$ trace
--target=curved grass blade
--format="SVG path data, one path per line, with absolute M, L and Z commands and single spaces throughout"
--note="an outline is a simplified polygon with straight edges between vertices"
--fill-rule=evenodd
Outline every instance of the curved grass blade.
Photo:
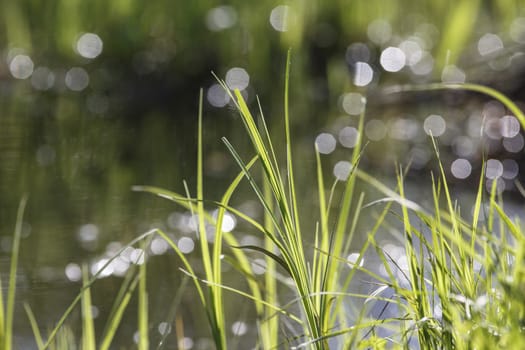
M 295 234 L 297 237 L 298 249 L 301 253 L 303 251 L 302 242 L 302 237 L 299 218 L 299 210 L 297 202 L 297 197 L 295 187 L 295 182 L 293 166 L 292 145 L 290 127 L 289 104 L 289 85 L 291 61 L 291 47 L 288 51 L 287 56 L 285 72 L 284 106 L 285 137 L 286 151 L 286 164 L 288 184 L 290 207 L 292 208 L 291 215 L 292 224 L 294 225 Z
M 400 320 L 392 318 L 390 319 L 386 319 L 374 320 L 366 322 L 361 322 L 353 326 L 344 328 L 333 332 L 328 332 L 324 335 L 320 337 L 304 342 L 296 346 L 291 347 L 292 350 L 302 349 L 313 346 L 322 342 L 326 342 L 328 339 L 344 335 L 348 333 L 355 332 L 357 330 L 384 325 L 390 322 L 396 322 Z
M 44 345 L 43 339 L 35 317 L 30 307 L 27 303 L 24 303 L 24 308 L 25 310 L 30 323 L 34 338 L 37 346 L 39 350 L 43 349 Z
M 271 252 L 264 248 L 258 246 L 252 245 L 243 245 L 241 246 L 231 246 L 231 248 L 243 249 L 247 249 L 256 251 L 260 252 L 276 261 L 290 276 L 291 272 L 285 261 L 277 255 Z
M 235 288 L 224 285 L 217 285 L 216 283 L 199 278 L 195 275 L 187 271 L 181 269 L 181 271 L 188 275 L 190 277 L 197 281 L 199 281 L 207 285 L 212 285 L 245 297 L 249 299 L 253 300 L 266 306 L 284 315 L 285 315 L 299 324 L 303 324 L 302 320 L 298 317 L 292 314 L 284 309 L 273 304 L 267 302 L 263 299 L 256 299 L 254 296 Z
M 132 281 L 128 284 L 123 284 L 121 290 L 125 292 L 122 296 L 115 299 L 115 303 L 116 309 L 110 313 L 109 322 L 107 328 L 104 333 L 99 349 L 102 350 L 108 350 L 119 326 L 123 316 L 125 310 L 129 304 L 133 293 L 139 281 L 139 277 L 135 276 Z
M 502 93 L 492 88 L 482 85 L 470 83 L 458 84 L 436 83 L 431 84 L 417 85 L 401 85 L 395 86 L 385 89 L 385 93 L 393 93 L 417 91 L 447 90 L 464 90 L 481 93 L 496 99 L 508 108 L 515 116 L 519 121 L 523 129 L 525 129 L 525 115 L 515 103 Z
M 226 209 L 233 194 L 242 180 L 245 176 L 244 172 L 240 172 L 230 184 L 226 190 L 220 202 L 217 214 L 217 218 L 215 224 L 215 241 L 212 259 L 213 275 L 208 277 L 218 284 L 222 284 L 222 271 L 221 269 L 222 265 L 221 260 L 222 252 L 223 230 L 223 220 L 226 213 Z M 218 305 L 216 311 L 217 325 L 221 328 L 225 328 L 224 311 L 222 305 L 223 303 L 222 292 L 221 288 L 210 287 L 213 291 L 214 305 Z M 255 156 L 247 165 L 249 169 L 254 164 L 257 159 Z

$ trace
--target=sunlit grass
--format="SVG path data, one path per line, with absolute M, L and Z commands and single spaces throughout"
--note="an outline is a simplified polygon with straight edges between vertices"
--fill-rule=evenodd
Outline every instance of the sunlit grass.
M 520 219 L 508 217 L 494 184 L 489 194 L 485 194 L 481 172 L 470 221 L 465 218 L 450 189 L 436 141 L 431 138 L 440 172 L 432 175 L 432 207 L 424 207 L 408 198 L 405 189 L 405 169 L 398 168 L 396 189 L 392 189 L 358 167 L 364 146 L 360 137 L 350 157 L 352 168 L 346 180 L 327 186 L 321 157 L 315 148 L 317 184 L 312 186 L 317 195 L 319 211 L 315 227 L 304 228 L 305 217 L 296 185 L 288 108 L 290 54 L 287 62 L 284 95 L 284 153 L 274 146 L 276 136 L 268 131 L 260 105 L 259 117 L 255 118 L 240 91 L 228 89 L 225 83 L 220 82 L 231 95 L 252 144 L 254 155 L 246 161 L 228 139 L 222 139 L 240 169 L 218 201 L 205 199 L 203 153 L 202 92 L 199 103 L 196 187 L 194 196 L 186 183 L 184 194 L 148 186 L 136 186 L 133 190 L 151 193 L 170 200 L 198 216 L 195 233 L 200 243 L 198 267 L 179 248 L 173 238 L 158 228 L 138 237 L 123 248 L 140 243 L 144 253 L 154 233 L 165 239 L 182 265 L 181 272 L 190 278 L 207 318 L 210 334 L 217 349 L 230 349 L 237 344 L 228 331 L 231 325 L 224 295 L 230 293 L 253 303 L 258 331 L 254 345 L 262 349 L 288 348 L 301 349 L 357 348 L 362 349 L 408 348 L 436 349 L 519 348 L 524 347 L 525 301 L 522 295 L 525 291 L 525 236 Z M 154 291 L 147 290 L 147 261 L 130 269 L 122 284 L 101 337 L 96 337 L 91 297 L 93 283 L 121 250 L 90 279 L 84 267 L 82 289 L 53 328 L 43 337 L 30 305 L 24 306 L 39 349 L 67 349 L 80 344 L 83 349 L 109 349 L 135 290 L 138 298 L 138 349 L 148 349 L 154 346 L 150 334 L 149 299 Z M 13 243 L 7 302 L 0 296 L 0 338 L 4 349 L 12 349 L 16 276 L 24 201 L 19 208 Z M 224 232 L 222 222 L 228 211 L 265 239 L 263 246 L 241 245 L 234 233 Z M 513 102 L 495 90 L 472 84 L 456 85 L 437 84 L 424 87 L 401 87 L 401 91 L 424 89 L 464 89 L 483 93 L 499 100 L 524 124 L 525 118 Z M 240 211 L 230 203 L 242 181 L 246 181 L 265 214 L 259 221 Z M 403 263 L 393 258 L 376 234 L 400 226 Z M 246 282 L 246 290 L 224 284 L 223 262 L 229 263 Z M 266 271 L 263 278 L 257 278 L 251 267 L 251 255 L 254 251 L 265 255 Z M 74 336 L 66 321 L 80 302 L 82 336 Z M 352 292 L 358 274 L 374 287 L 369 293 Z M 356 247 L 352 240 L 362 219 L 369 221 L 361 235 L 366 238 L 362 246 Z M 367 191 L 359 191 L 358 182 L 366 184 L 382 195 L 379 199 L 369 199 Z M 384 271 L 360 263 L 374 255 Z M 214 243 L 209 242 L 206 227 L 214 224 Z M 181 329 L 184 321 L 179 315 L 170 319 Z M 365 113 L 359 118 L 359 131 L 362 136 Z M 283 296 L 282 289 L 293 290 L 293 296 Z M 348 259 L 351 248 L 355 250 L 352 259 Z M 210 209 L 218 209 L 214 217 Z M 164 346 L 164 338 L 157 346 Z
M 82 274 L 83 285 L 80 292 L 67 308 L 63 315 L 53 328 L 47 332 L 47 336 L 43 338 L 36 318 L 29 304 L 23 304 L 33 333 L 35 342 L 39 350 L 48 349 L 64 350 L 80 347 L 84 349 L 109 349 L 117 330 L 121 323 L 124 312 L 129 304 L 132 295 L 138 284 L 140 284 L 138 294 L 139 301 L 138 316 L 138 328 L 142 335 L 139 339 L 139 349 L 149 349 L 149 333 L 147 300 L 148 296 L 146 284 L 146 262 L 142 263 L 137 274 L 134 265 L 129 269 L 128 273 L 124 279 L 119 292 L 114 298 L 113 308 L 108 319 L 107 324 L 102 336 L 98 340 L 95 334 L 95 327 L 92 309 L 91 288 L 93 284 L 104 270 L 115 259 L 126 249 L 142 241 L 144 246 L 150 243 L 152 236 L 156 231 L 152 230 L 141 235 L 126 245 L 89 279 L 86 265 L 83 267 Z M 5 349 L 11 349 L 13 345 L 12 317 L 7 317 L 9 313 L 13 314 L 13 305 L 5 311 L 2 303 L 0 307 L 0 320 L 6 318 L 11 323 L 2 324 L 2 343 Z M 81 325 L 82 333 L 80 337 L 73 333 L 67 321 L 79 302 L 81 303 L 81 314 L 82 320 Z M 24 198 L 21 202 L 17 218 L 17 229 L 14 238 L 20 240 L 20 227 L 21 227 L 26 199 Z M 11 274 L 16 272 L 16 262 L 15 253 L 18 254 L 20 243 L 13 242 L 12 269 Z M 8 303 L 14 304 L 14 296 L 8 299 Z M 12 289 L 15 293 L 15 284 L 11 283 Z
M 20 202 L 17 213 L 15 230 L 13 236 L 11 261 L 9 273 L 9 280 L 7 298 L 7 302 L 4 304 L 3 294 L 0 282 L 0 342 L 1 348 L 8 350 L 12 349 L 13 333 L 13 320 L 15 312 L 16 279 L 18 266 L 18 262 L 22 229 L 22 221 L 27 201 L 27 196 L 24 196 Z
M 293 304 L 300 305 L 298 314 L 294 316 L 301 331 L 294 336 L 282 339 L 279 344 L 292 344 L 296 348 L 328 349 L 332 338 L 341 339 L 345 347 L 382 348 L 387 345 L 404 347 L 415 343 L 422 348 L 467 348 L 481 346 L 483 337 L 470 337 L 484 328 L 488 336 L 491 332 L 502 333 L 483 312 L 477 324 L 472 322 L 473 307 L 490 295 L 493 299 L 497 294 L 494 282 L 501 273 L 496 270 L 492 256 L 499 256 L 501 248 L 510 260 L 515 246 L 510 245 L 504 231 L 510 230 L 514 243 L 523 244 L 523 234 L 501 208 L 496 199 L 494 188 L 485 210 L 486 200 L 483 196 L 483 171 L 481 175 L 471 223 L 466 222 L 452 196 L 439 154 L 438 147 L 434 144 L 440 171 L 432 189 L 434 209 L 429 211 L 406 198 L 404 188 L 404 172 L 399 169 L 397 190 L 389 189 L 372 176 L 358 169 L 361 148 L 359 141 L 351 158 L 354 168 L 345 183 L 339 206 L 335 212 L 327 202 L 321 160 L 317 155 L 319 219 L 313 244 L 304 245 L 301 224 L 301 210 L 295 190 L 288 113 L 284 114 L 285 159 L 284 175 L 281 170 L 273 144 L 263 119 L 257 123 L 240 92 L 236 89 L 230 96 L 236 104 L 263 171 L 262 189 L 255 175 L 227 139 L 224 141 L 265 211 L 266 227 L 273 227 L 271 231 L 251 221 L 277 249 L 278 255 L 266 247 L 242 247 L 261 252 L 283 269 L 292 280 L 297 297 L 281 311 Z M 364 209 L 363 194 L 355 195 L 355 181 L 359 178 L 388 197 L 366 204 L 366 208 L 384 206 L 377 216 L 375 225 L 366 233 L 368 240 L 359 252 L 359 258 L 344 281 L 341 277 L 350 263 L 345 260 L 356 224 Z M 404 239 L 404 251 L 407 261 L 407 269 L 401 282 L 393 269 L 403 270 L 374 239 L 376 232 L 387 225 L 387 217 L 398 221 L 403 225 Z M 345 311 L 350 297 L 366 299 L 367 304 L 382 303 L 396 305 L 400 311 L 396 317 L 372 319 L 363 308 L 354 322 L 350 322 Z M 465 89 L 483 93 L 495 98 L 507 106 L 523 123 L 523 114 L 508 98 L 494 90 L 474 84 L 455 85 L 435 84 L 425 89 Z M 366 274 L 380 286 L 370 295 L 346 293 L 357 270 Z M 374 248 L 388 274 L 387 279 L 359 265 L 359 261 L 367 254 L 370 247 Z M 271 304 L 242 291 L 221 285 L 225 290 L 239 294 L 258 303 Z M 391 337 L 381 338 L 375 331 L 381 328 L 397 329 Z M 501 224 L 498 235 L 494 235 L 494 211 L 500 215 Z M 488 223 L 486 227 L 480 226 L 480 214 L 488 211 Z M 208 286 L 221 286 L 207 277 L 200 280 Z M 380 295 L 388 288 L 394 291 L 394 297 L 385 298 Z M 508 342 L 498 336 L 493 345 L 501 347 Z M 169 198 L 162 190 L 149 188 L 150 192 Z M 521 334 L 521 327 L 516 322 L 514 334 Z M 293 317 L 289 312 L 280 312 L 281 317 Z M 285 86 L 285 107 L 289 88 Z M 393 203 L 398 205 L 400 212 L 394 211 Z M 328 198 L 334 196 L 335 184 Z M 274 282 L 271 273 L 265 277 Z M 364 127 L 361 116 L 360 131 Z M 202 197 L 192 201 L 202 202 Z

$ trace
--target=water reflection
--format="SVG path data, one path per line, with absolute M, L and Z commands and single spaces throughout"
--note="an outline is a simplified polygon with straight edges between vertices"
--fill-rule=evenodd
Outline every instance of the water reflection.
M 505 149 L 506 150 L 511 153 L 517 153 L 521 152 L 524 148 L 525 144 L 525 142 L 524 138 L 522 134 L 519 134 L 514 137 L 510 138 L 505 138 L 503 139 L 502 144 Z
M 73 67 L 66 72 L 65 79 L 65 84 L 70 90 L 78 92 L 84 90 L 89 84 L 89 76 L 86 70 L 80 67 Z
M 53 72 L 49 68 L 45 67 L 37 67 L 34 71 L 31 77 L 31 83 L 34 88 L 38 90 L 44 91 L 48 90 L 54 86 L 55 80 L 55 76 Z
M 155 255 L 160 255 L 164 254 L 168 251 L 169 247 L 169 245 L 163 238 L 157 237 L 152 240 L 150 248 L 151 252 Z
M 363 113 L 365 109 L 366 101 L 365 97 L 359 93 L 348 93 L 343 95 L 341 104 L 344 111 L 350 115 L 357 116 Z
M 11 59 L 9 65 L 9 69 L 13 77 L 17 79 L 26 79 L 31 76 L 33 72 L 34 66 L 33 62 L 29 56 L 22 54 L 18 54 Z
M 358 65 L 356 64 L 360 62 L 366 63 L 369 62 L 371 58 L 371 54 L 370 49 L 367 44 L 359 42 L 350 44 L 346 50 L 345 55 L 345 59 L 348 64 L 352 66 Z
M 385 123 L 383 121 L 376 119 L 372 119 L 368 121 L 367 121 L 365 125 L 365 129 L 364 131 L 367 138 L 372 141 L 380 141 L 386 136 L 387 130 Z
M 485 175 L 488 179 L 492 179 L 493 180 L 502 176 L 503 174 L 503 166 L 501 162 L 499 160 L 495 159 L 488 159 L 485 166 Z
M 434 68 L 434 60 L 433 56 L 429 53 L 425 52 L 423 52 L 420 59 L 415 63 L 410 66 L 410 70 L 416 75 L 421 76 L 426 76 L 432 73 L 432 72 Z
M 207 99 L 210 104 L 215 107 L 223 107 L 227 105 L 230 101 L 230 99 L 229 94 L 225 91 L 224 90 L 222 86 L 218 84 L 213 84 L 207 91 Z
M 182 337 L 184 338 L 180 339 L 178 344 L 179 348 L 184 349 L 193 349 L 194 345 L 194 342 L 192 338 L 186 337 Z M 204 349 L 207 347 L 199 347 L 199 349 Z M 208 346 L 212 345 L 210 344 L 206 345 Z
M 235 216 L 227 212 L 223 215 L 221 231 L 226 232 L 232 232 L 235 228 L 237 224 L 237 220 L 236 220 Z M 216 220 L 218 215 L 218 210 L 214 210 L 212 213 L 212 218 Z
M 166 322 L 160 322 L 158 325 L 157 329 L 159 333 L 159 334 L 163 335 L 163 336 L 168 334 L 171 333 L 172 329 L 171 324 L 170 324 Z
M 517 161 L 513 159 L 504 159 L 502 162 L 503 167 L 503 171 L 502 176 L 504 179 L 511 180 L 515 179 L 518 176 L 519 172 L 519 165 Z
M 472 165 L 467 159 L 459 158 L 452 162 L 451 167 L 450 169 L 453 176 L 459 179 L 465 179 L 469 177 L 472 171 Z
M 355 67 L 354 81 L 354 85 L 361 87 L 362 87 L 366 86 L 372 82 L 374 75 L 373 69 L 372 69 L 370 65 L 365 62 L 356 62 Z
M 83 33 L 78 39 L 76 45 L 76 50 L 79 55 L 85 58 L 91 59 L 95 58 L 101 54 L 103 49 L 103 43 L 101 39 L 97 34 L 91 33 Z
M 347 259 L 347 264 L 352 268 L 354 268 L 357 264 L 359 267 L 363 267 L 365 262 L 364 258 L 362 256 L 360 259 L 360 254 L 358 253 L 351 253 L 347 256 L 346 261 Z
M 438 137 L 444 134 L 446 129 L 446 123 L 442 116 L 434 114 L 430 115 L 426 118 L 425 119 L 423 123 L 423 128 L 426 134 L 430 136 L 437 137 Z
M 225 81 L 228 87 L 233 90 L 236 89 L 243 90 L 247 88 L 249 84 L 250 78 L 248 74 L 245 69 L 237 67 L 232 67 L 234 68 L 229 69 L 226 74 Z
M 235 9 L 231 6 L 219 6 L 209 10 L 206 16 L 206 24 L 209 30 L 214 31 L 221 31 L 233 27 L 237 22 L 237 13 Z
M 399 48 L 390 46 L 390 47 L 385 48 L 382 52 L 380 56 L 380 63 L 384 70 L 388 72 L 397 72 L 401 70 L 405 66 L 406 62 L 406 56 L 404 52 Z
M 246 334 L 248 330 L 248 325 L 243 321 L 236 321 L 232 323 L 231 329 L 232 333 L 236 336 L 241 336 Z
M 272 27 L 277 31 L 282 32 L 286 32 L 289 27 L 290 6 L 284 5 L 280 5 L 271 10 L 269 21 Z
M 335 150 L 336 146 L 336 141 L 335 137 L 331 134 L 327 133 L 322 133 L 317 136 L 315 140 L 315 144 L 319 153 L 324 154 L 329 154 L 333 152 Z
M 189 254 L 190 253 L 194 250 L 195 245 L 194 240 L 188 237 L 183 237 L 178 240 L 177 245 L 181 252 L 185 254 Z
M 406 62 L 407 66 L 411 67 L 419 63 L 423 56 L 424 52 L 421 45 L 424 45 L 423 39 L 416 36 L 414 36 L 400 43 L 399 47 L 404 53 L 406 58 Z
M 338 138 L 341 145 L 347 148 L 354 148 L 357 143 L 359 139 L 359 132 L 356 128 L 347 126 L 343 128 L 342 128 L 339 133 Z
M 65 268 L 65 274 L 68 280 L 72 282 L 76 282 L 80 281 L 82 277 L 82 273 L 81 269 L 79 265 L 75 263 L 68 263 Z
M 504 48 L 503 42 L 499 36 L 495 34 L 489 33 L 485 33 L 479 40 L 477 45 L 478 51 L 481 56 L 488 56 L 496 53 Z
M 348 176 L 349 176 L 352 169 L 352 165 L 350 162 L 346 161 L 338 161 L 335 165 L 333 169 L 333 173 L 336 178 L 340 181 L 344 181 L 347 180 Z
M 401 118 L 397 118 L 392 124 L 389 132 L 389 136 L 394 139 L 402 141 L 410 141 L 418 138 L 421 134 L 420 125 L 419 121 L 414 118 L 406 117 Z
M 83 249 L 94 251 L 97 247 L 97 242 L 99 235 L 99 229 L 97 225 L 93 224 L 85 224 L 79 228 L 77 235 L 77 239 L 78 239 Z
M 442 72 L 441 77 L 442 82 L 447 83 L 454 84 L 458 84 L 465 83 L 466 79 L 466 75 L 464 71 L 455 65 L 448 65 L 443 68 Z
M 506 138 L 512 138 L 518 135 L 520 131 L 521 127 L 518 120 L 513 116 L 507 115 L 505 115 L 499 120 L 500 124 L 500 131 L 502 136 Z

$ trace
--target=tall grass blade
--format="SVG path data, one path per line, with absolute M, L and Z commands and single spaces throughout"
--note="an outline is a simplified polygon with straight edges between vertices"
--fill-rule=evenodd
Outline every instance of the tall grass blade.
M 99 348 L 101 350 L 105 350 L 109 349 L 118 328 L 121 323 L 125 310 L 129 304 L 133 293 L 139 281 L 139 277 L 135 276 L 131 282 L 132 283 L 123 283 L 121 290 L 123 294 L 116 298 L 114 304 L 115 308 L 110 314 L 108 324 L 103 334 L 104 334 Z M 133 276 L 130 273 L 129 276 Z
M 277 348 L 279 344 L 278 337 L 278 327 L 279 317 L 273 317 L 273 311 L 268 307 L 264 306 L 263 320 L 261 323 L 261 342 L 264 349 L 270 349 Z M 274 305 L 278 305 L 277 278 L 276 261 L 267 255 L 265 258 L 266 266 L 266 271 L 264 279 L 264 297 L 267 302 Z M 269 234 L 264 236 L 264 248 L 268 251 L 275 252 L 276 246 L 271 237 L 275 237 L 275 229 L 268 213 L 264 211 L 263 224 L 265 229 Z M 270 207 L 270 210 L 274 210 L 274 204 L 272 200 L 272 196 L 270 186 L 268 181 L 264 178 L 263 187 L 263 197 Z M 264 121 L 264 117 L 260 118 Z M 267 133 L 267 128 L 265 127 Z
M 295 183 L 293 165 L 292 148 L 292 144 L 290 128 L 289 103 L 289 83 L 290 77 L 291 55 L 291 49 L 288 49 L 285 73 L 284 103 L 285 140 L 286 148 L 286 154 L 288 187 L 290 200 L 290 205 L 292 209 L 292 219 L 297 237 L 298 237 L 297 243 L 299 244 L 299 249 L 302 250 L 302 238 L 300 226 L 296 192 L 295 187 Z
M 83 287 L 81 300 L 82 304 L 82 346 L 82 350 L 96 350 L 95 332 L 94 325 L 94 320 L 92 312 L 92 305 L 90 288 L 88 285 L 88 270 L 86 265 L 84 264 L 82 268 L 82 275 Z
M 30 307 L 27 303 L 24 303 L 24 308 L 25 310 L 30 323 L 34 338 L 37 346 L 39 350 L 43 349 L 44 345 L 43 339 L 37 322 L 35 317 Z
M 205 212 L 203 202 L 203 141 L 202 136 L 203 132 L 202 128 L 203 118 L 203 91 L 201 88 L 199 96 L 198 128 L 197 155 L 197 203 L 198 229 L 202 260 L 204 268 L 205 274 L 208 278 L 214 280 L 221 272 L 213 268 L 213 258 L 210 254 L 205 224 Z M 212 329 L 212 333 L 216 347 L 220 350 L 226 349 L 226 339 L 224 331 L 225 326 L 224 321 L 224 314 L 221 295 L 221 291 L 211 286 L 208 291 L 210 307 L 208 310 Z M 220 254 L 217 255 L 216 259 L 219 259 Z
M 19 204 L 16 219 L 15 231 L 13 236 L 11 260 L 6 308 L 5 317 L 5 326 L 3 348 L 6 350 L 12 350 L 13 330 L 13 322 L 15 305 L 16 285 L 16 277 L 17 273 L 20 243 L 22 231 L 23 217 L 27 202 L 27 196 L 23 196 Z M 2 314 L 4 313 L 0 310 Z
M 230 199 L 245 175 L 243 172 L 240 172 L 230 184 L 223 195 L 219 203 L 215 225 L 215 240 L 212 259 L 213 275 L 208 277 L 218 285 L 222 285 L 222 261 L 222 243 L 223 239 L 232 246 L 232 243 L 236 245 L 236 241 L 233 235 L 226 235 L 223 238 L 223 221 Z M 226 327 L 224 315 L 222 288 L 211 287 L 213 293 L 214 303 L 217 304 L 216 312 L 221 314 L 217 316 L 217 327 L 223 330 L 224 346 L 226 346 L 226 335 L 224 334 L 224 330 Z M 241 254 L 237 254 L 238 260 L 244 265 L 248 264 L 246 257 Z M 251 283 L 250 286 L 254 294 L 259 296 L 260 292 L 257 286 Z M 253 158 L 247 165 L 249 169 L 255 162 L 257 158 Z M 261 312 L 260 307 L 255 307 L 259 309 L 258 312 Z
M 253 245 L 245 245 L 241 246 L 231 246 L 231 248 L 235 248 L 248 250 L 252 250 L 257 251 L 269 257 L 274 261 L 278 263 L 290 276 L 292 273 L 285 261 L 280 257 L 274 253 L 262 247 L 257 246 Z
M 148 304 L 147 281 L 147 275 L 145 249 L 147 245 L 143 244 L 142 251 L 140 259 L 144 259 L 139 268 L 139 281 L 138 300 L 139 298 L 138 307 L 138 323 L 139 337 L 138 350 L 149 350 L 149 337 L 148 314 Z

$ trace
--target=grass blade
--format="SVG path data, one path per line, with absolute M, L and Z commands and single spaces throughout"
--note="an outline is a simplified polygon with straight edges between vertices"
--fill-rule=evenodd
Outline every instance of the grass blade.
M 404 92 L 421 91 L 444 90 L 464 90 L 481 93 L 496 99 L 508 108 L 520 122 L 522 128 L 525 129 L 525 115 L 515 103 L 502 93 L 492 88 L 482 85 L 470 83 L 459 84 L 435 83 L 434 84 L 414 85 L 400 85 L 391 87 L 385 90 L 386 93 L 395 93 Z
M 44 345 L 43 339 L 35 317 L 30 307 L 27 303 L 24 303 L 24 307 L 32 329 L 34 338 L 36 343 L 39 350 L 43 349 Z
M 6 350 L 12 350 L 13 322 L 15 303 L 16 287 L 16 279 L 18 263 L 20 244 L 22 229 L 23 217 L 27 202 L 27 196 L 23 196 L 20 202 L 17 213 L 15 229 L 13 239 L 10 270 L 9 281 L 5 318 L 5 329 L 3 347 Z
M 287 273 L 291 275 L 291 272 L 285 261 L 277 255 L 271 252 L 264 248 L 258 246 L 252 245 L 245 245 L 241 246 L 230 246 L 233 248 L 252 250 L 260 252 L 269 257 L 279 264 Z
M 81 299 L 84 288 L 89 288 L 99 277 L 103 270 L 107 267 L 127 248 L 137 243 L 156 232 L 158 230 L 151 230 L 136 238 L 126 245 L 121 248 L 116 254 L 103 265 L 97 273 L 93 275 L 86 285 L 82 287 L 82 289 L 80 292 L 70 304 L 66 310 L 62 315 L 57 323 L 50 333 L 43 348 L 46 349 L 52 344 L 62 328 L 64 326 L 65 322 L 76 306 Z
M 103 336 L 102 341 L 99 348 L 101 350 L 107 350 L 110 346 L 113 339 L 120 324 L 125 310 L 129 304 L 133 293 L 139 281 L 139 277 L 135 275 L 135 277 L 130 284 L 123 284 L 123 288 L 124 294 L 120 297 L 115 300 L 115 305 L 116 307 L 114 311 L 110 313 L 109 322 Z
M 96 350 L 95 332 L 94 325 L 94 320 L 92 312 L 92 305 L 90 288 L 88 285 L 88 270 L 86 265 L 83 265 L 82 269 L 82 273 L 83 287 L 81 300 L 82 304 L 82 350 Z
M 285 138 L 286 150 L 286 160 L 287 164 L 286 167 L 287 171 L 288 187 L 290 199 L 290 205 L 292 209 L 291 217 L 294 227 L 295 233 L 298 238 L 297 242 L 299 251 L 303 251 L 302 242 L 302 237 L 299 218 L 299 210 L 297 202 L 297 197 L 295 187 L 295 181 L 293 169 L 292 145 L 290 128 L 289 105 L 289 84 L 291 60 L 291 49 L 288 49 L 285 73 L 284 105 Z
M 138 350 L 149 350 L 148 319 L 148 299 L 146 273 L 147 273 L 146 266 L 146 262 L 145 249 L 147 245 L 143 244 L 142 253 L 141 252 L 143 261 L 139 268 L 139 288 L 138 295 L 139 299 L 138 312 L 138 321 L 139 339 Z

